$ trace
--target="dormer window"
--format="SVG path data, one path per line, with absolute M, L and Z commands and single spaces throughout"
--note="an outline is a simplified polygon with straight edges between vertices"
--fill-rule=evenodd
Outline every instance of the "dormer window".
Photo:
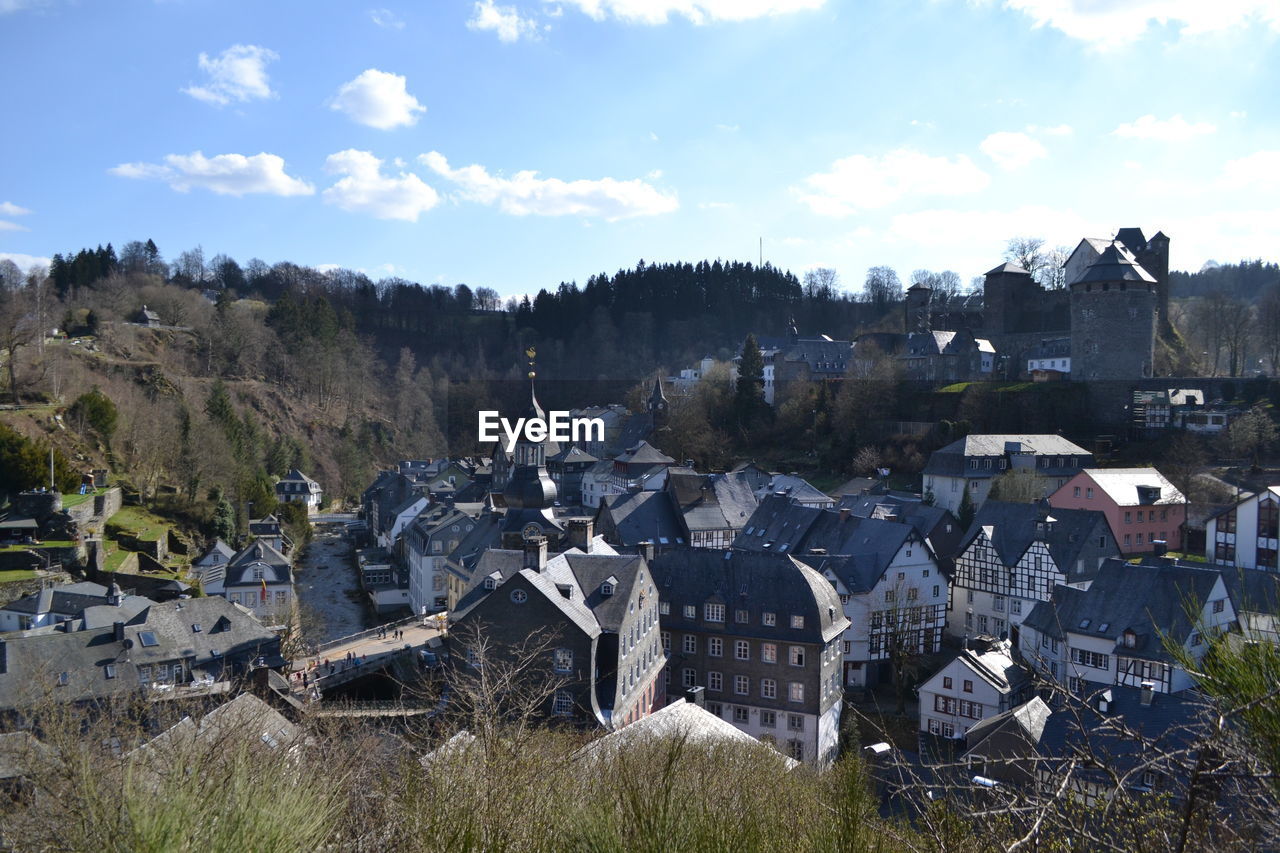
M 608 581 L 601 583 L 600 592 L 602 596 L 611 596 L 614 594 L 615 588 L 614 584 Z
M 497 583 L 494 577 L 491 576 L 484 579 L 483 586 L 485 590 L 492 590 L 496 589 Z
M 1126 630 L 1123 635 L 1123 645 L 1127 648 L 1136 648 L 1136 634 L 1130 630 Z

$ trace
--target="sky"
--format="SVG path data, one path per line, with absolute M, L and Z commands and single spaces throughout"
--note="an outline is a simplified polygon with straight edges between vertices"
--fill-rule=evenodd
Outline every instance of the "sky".
M 507 297 L 645 263 L 710 259 L 765 261 L 794 272 L 832 266 L 847 289 L 860 290 L 868 267 L 889 264 L 906 282 L 914 269 L 956 270 L 966 282 L 999 263 L 1009 237 L 1037 236 L 1053 247 L 1135 226 L 1169 235 L 1173 268 L 1280 255 L 1280 4 L 1272 0 L 543 0 L 343 0 L 0 0 L 0 74 L 5 132 L 0 133 L 0 254 L 24 267 L 85 246 L 153 239 L 168 260 L 199 244 L 206 254 L 362 270 L 371 277 L 490 287 Z

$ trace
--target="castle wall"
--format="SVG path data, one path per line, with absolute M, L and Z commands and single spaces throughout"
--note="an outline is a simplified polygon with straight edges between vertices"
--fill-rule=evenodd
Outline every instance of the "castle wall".
M 1141 282 L 1090 283 L 1073 285 L 1071 299 L 1071 337 L 1072 379 L 1084 381 L 1138 379 L 1152 376 L 1156 319 L 1156 302 L 1155 285 Z

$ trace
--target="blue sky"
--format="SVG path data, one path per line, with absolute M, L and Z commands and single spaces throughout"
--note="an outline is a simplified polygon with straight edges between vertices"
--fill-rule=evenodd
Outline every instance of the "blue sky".
M 200 243 L 206 254 L 357 268 L 370 274 L 523 293 L 646 261 L 758 258 L 797 271 L 828 265 L 855 291 L 871 265 L 956 270 L 966 280 L 998 263 L 1008 237 L 1029 234 L 1063 246 L 1133 225 L 1170 235 L 1173 267 L 1193 270 L 1209 259 L 1280 258 L 1279 6 L 1271 0 L 897 0 L 423 0 L 401 4 L 289 0 L 0 0 L 0 62 L 6 131 L 0 134 L 0 253 L 24 266 L 83 245 L 153 238 L 168 259 Z

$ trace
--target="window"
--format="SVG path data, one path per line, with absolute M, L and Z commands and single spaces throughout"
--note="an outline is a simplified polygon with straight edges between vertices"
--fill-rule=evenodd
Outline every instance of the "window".
M 684 617 L 686 619 L 696 619 L 696 606 L 692 605 L 685 605 L 683 609 Z
M 843 655 L 851 655 L 851 641 L 847 641 L 843 641 Z
M 668 654 L 670 653 L 671 645 L 671 636 L 669 631 L 661 631 L 660 635 L 661 637 L 663 651 Z
M 762 624 L 766 626 L 776 626 L 776 613 L 772 611 L 762 611 Z
M 792 615 L 791 620 L 791 628 L 799 630 L 804 628 L 804 615 Z
M 158 641 L 155 633 L 151 631 L 142 631 L 138 634 L 140 643 L 144 647 L 153 647 L 158 645 Z
M 1190 639 L 1190 645 L 1194 647 L 1201 645 L 1202 639 L 1200 632 L 1192 632 Z
M 697 638 L 695 635 L 685 634 L 682 639 L 682 651 L 686 654 L 695 654 L 697 649 Z
M 744 725 L 749 722 L 749 708 L 742 706 L 733 706 L 733 723 Z
M 973 684 L 972 680 L 967 679 L 963 681 L 963 692 L 969 693 L 973 693 Z
M 116 676 L 116 666 L 113 664 L 106 664 L 104 668 L 105 677 L 108 679 L 114 679 Z
M 805 665 L 805 649 L 801 646 L 789 646 L 789 661 L 791 665 L 801 667 Z
M 789 687 L 789 701 L 799 703 L 804 701 L 804 684 L 800 682 L 790 682 Z
M 998 612 L 1003 612 L 1005 609 L 1005 597 L 998 594 L 994 596 L 993 605 L 994 610 Z
M 712 637 L 707 640 L 708 650 L 708 655 L 715 657 L 723 657 L 723 639 L 716 637 Z
M 740 609 L 735 610 L 735 621 L 739 624 L 746 624 L 749 620 L 749 614 L 747 609 Z
M 527 592 L 522 589 L 514 589 L 510 595 L 510 599 L 513 603 L 520 604 L 524 603 L 527 599 Z
M 707 702 L 705 706 L 707 712 L 717 717 L 722 717 L 723 713 L 722 704 L 718 702 Z
M 1132 523 L 1132 512 L 1126 511 L 1124 514 L 1124 523 L 1128 524 Z
M 738 660 L 750 660 L 750 655 L 749 642 L 744 640 L 737 640 L 735 643 L 735 658 Z
M 734 690 L 735 694 L 744 696 L 749 694 L 749 680 L 748 676 L 742 675 L 734 675 Z
M 918 594 L 918 588 L 912 587 L 907 590 L 907 601 L 913 601 L 917 600 Z
M 573 653 L 572 649 L 557 648 L 554 653 L 554 670 L 559 673 L 571 673 L 573 666 Z
M 1224 610 L 1225 600 L 1221 599 L 1212 602 L 1212 612 L 1215 614 L 1222 613 Z
M 932 588 L 932 597 L 935 598 L 939 597 L 940 593 L 940 586 L 935 584 Z
M 692 668 L 684 668 L 682 671 L 682 685 L 686 688 L 691 688 L 695 686 L 696 680 L 696 671 Z
M 659 605 L 659 611 L 661 615 L 670 615 L 670 603 L 666 601 L 661 601 Z
M 1073 663 L 1094 668 L 1105 670 L 1109 670 L 1109 655 L 1076 648 L 1073 648 L 1071 657 Z
M 708 690 L 717 692 L 722 691 L 723 685 L 723 677 L 721 672 L 707 672 L 707 686 Z
M 570 715 L 573 711 L 573 701 L 571 693 L 567 690 L 557 690 L 553 702 L 553 713 L 560 715 Z
M 804 717 L 800 714 L 788 714 L 788 729 L 792 731 L 804 731 Z
M 152 669 L 150 665 L 140 665 L 137 669 L 140 684 L 149 684 L 152 680 Z
M 760 724 L 762 728 L 776 728 L 777 722 L 776 712 L 768 710 L 760 710 Z
M 777 685 L 775 679 L 760 679 L 761 698 L 772 699 L 777 699 Z
M 1012 598 L 1009 602 L 1009 613 L 1016 615 L 1020 615 L 1022 612 L 1022 600 L 1018 598 Z
M 497 585 L 497 580 L 493 577 L 485 577 L 483 584 L 483 588 L 490 591 L 496 589 Z
M 761 661 L 767 663 L 777 663 L 777 645 L 773 643 L 761 643 Z
M 1131 546 L 1131 534 L 1124 534 L 1124 546 Z
M 1073 488 L 1073 497 L 1078 498 L 1081 496 L 1081 487 L 1077 486 Z
M 894 603 L 896 596 L 895 589 L 886 589 L 883 594 L 884 602 L 889 603 Z
M 704 616 L 706 621 L 721 622 L 725 622 L 725 604 L 719 604 L 707 603 L 704 607 Z
M 948 676 L 944 676 L 943 681 L 943 688 L 948 690 L 953 689 L 953 681 L 952 677 Z

